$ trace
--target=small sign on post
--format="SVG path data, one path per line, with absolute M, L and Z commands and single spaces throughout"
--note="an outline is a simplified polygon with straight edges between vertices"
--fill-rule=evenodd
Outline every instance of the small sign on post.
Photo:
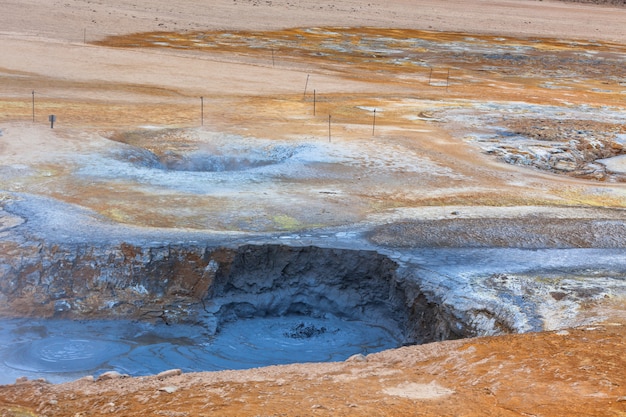
M 54 115 L 49 115 L 49 120 L 51 124 L 51 128 L 55 127 L 54 126 L 54 122 L 56 121 L 56 116 Z

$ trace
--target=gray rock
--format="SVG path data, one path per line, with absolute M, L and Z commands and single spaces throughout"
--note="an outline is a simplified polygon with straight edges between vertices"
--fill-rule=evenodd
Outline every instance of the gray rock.
M 361 354 L 355 354 L 346 359 L 346 362 L 367 362 L 367 359 L 365 355 Z
M 129 377 L 130 376 L 126 374 L 122 374 L 116 371 L 109 371 L 100 375 L 97 380 L 100 381 L 109 380 L 120 379 Z
M 169 377 L 180 375 L 182 374 L 182 370 L 180 369 L 170 369 L 172 370 L 167 370 L 162 372 L 156 375 L 160 379 L 170 378 Z

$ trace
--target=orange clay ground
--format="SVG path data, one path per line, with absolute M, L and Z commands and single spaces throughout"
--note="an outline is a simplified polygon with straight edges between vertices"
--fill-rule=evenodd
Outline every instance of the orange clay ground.
M 202 229 L 268 231 L 286 229 L 273 216 L 289 218 L 295 229 L 351 223 L 390 208 L 434 206 L 578 206 L 623 207 L 626 202 L 620 175 L 588 174 L 557 176 L 504 163 L 480 151 L 471 138 L 489 131 L 480 121 L 446 116 L 451 111 L 486 114 L 477 104 L 492 107 L 491 117 L 504 129 L 520 132 L 551 128 L 557 116 L 574 129 L 600 135 L 624 134 L 622 121 L 597 119 L 591 114 L 564 115 L 559 108 L 621 108 L 624 98 L 620 64 L 626 51 L 620 44 L 407 30 L 318 28 L 266 32 L 212 31 L 176 33 L 157 32 L 110 37 L 90 45 L 72 44 L 53 45 L 16 39 L 7 41 L 32 53 L 50 57 L 38 75 L 6 70 L 2 78 L 6 90 L 2 116 L 18 140 L 5 142 L 4 163 L 27 161 L 28 153 L 40 152 L 39 175 L 7 178 L 2 187 L 10 191 L 33 191 L 88 207 L 115 220 L 138 225 Z M 158 194 L 140 183 L 122 178 L 93 180 L 72 176 L 74 151 L 97 152 L 113 139 L 158 155 L 196 151 L 211 142 L 216 135 L 236 135 L 245 146 L 314 146 L 323 151 L 349 153 L 356 147 L 363 153 L 350 156 L 349 164 L 324 162 L 310 178 L 281 175 L 279 195 L 271 193 L 276 187 L 241 195 L 234 199 L 231 190 L 214 193 L 188 193 L 162 189 Z M 610 141 L 601 155 L 591 154 L 591 159 L 621 155 L 623 146 Z M 231 218 L 234 212 L 253 201 L 259 210 L 240 221 Z M 187 209 L 172 216 L 162 199 L 177 200 Z M 57 114 L 58 122 L 52 131 L 43 120 L 50 114 Z M 43 70 L 49 65 L 58 66 L 63 77 L 52 76 Z M 32 125 L 32 85 L 39 87 L 34 91 L 36 125 Z M 248 217 L 261 215 L 271 220 L 255 225 Z M 508 103 L 536 106 L 510 110 Z M 295 201 L 281 205 L 287 194 Z

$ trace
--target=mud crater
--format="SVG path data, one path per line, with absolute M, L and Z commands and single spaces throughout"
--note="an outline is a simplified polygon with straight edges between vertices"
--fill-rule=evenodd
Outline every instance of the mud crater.
M 286 162 L 300 151 L 301 147 L 271 143 L 260 139 L 252 142 L 245 138 L 234 135 L 225 135 L 194 131 L 189 129 L 146 129 L 146 130 L 123 132 L 112 135 L 110 139 L 125 145 L 113 151 L 113 158 L 123 162 L 128 162 L 139 167 L 169 171 L 198 172 L 218 172 L 243 171 Z
M 288 156 L 272 155 L 271 151 L 266 153 L 262 152 L 251 153 L 244 151 L 240 154 L 224 154 L 195 151 L 187 154 L 173 151 L 167 151 L 159 155 L 153 153 L 148 150 L 135 148 L 121 152 L 116 155 L 121 161 L 125 160 L 139 166 L 143 167 L 168 171 L 199 172 L 214 172 L 243 171 L 260 167 L 281 163 L 288 159 Z
M 234 369 L 302 361 L 342 360 L 353 354 L 473 335 L 470 324 L 461 328 L 450 318 L 455 316 L 421 290 L 418 282 L 403 278 L 396 263 L 384 255 L 371 251 L 277 245 L 246 245 L 235 248 L 188 246 L 143 247 L 124 244 L 118 247 L 45 246 L 36 254 L 13 261 L 2 285 L 0 315 L 21 320 L 37 320 L 39 328 L 48 329 L 27 337 L 19 332 L 22 325 L 5 321 L 1 329 L 7 342 L 1 349 L 5 364 L 15 372 L 35 372 L 41 363 L 47 362 L 46 375 L 68 372 L 74 377 L 83 372 L 95 372 L 115 369 L 139 375 L 176 367 L 192 370 Z M 92 351 L 100 341 L 120 347 L 120 354 L 114 358 L 88 358 L 96 365 L 88 369 L 76 368 L 75 357 L 82 357 L 85 345 Z M 81 326 L 91 326 L 99 336 L 93 340 Z M 142 340 L 144 334 L 159 336 L 156 344 Z M 58 371 L 46 361 L 50 356 L 62 365 Z M 63 336 L 55 334 L 57 328 L 67 328 Z M 40 346 L 42 355 L 32 349 Z M 65 336 L 69 344 L 59 343 Z M 120 324 L 111 326 L 111 318 Z M 186 341 L 181 349 L 179 340 Z

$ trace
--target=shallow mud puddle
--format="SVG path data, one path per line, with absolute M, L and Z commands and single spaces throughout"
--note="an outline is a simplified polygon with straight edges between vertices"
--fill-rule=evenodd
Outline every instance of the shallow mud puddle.
M 272 365 L 305 362 L 342 361 L 357 353 L 370 353 L 396 347 L 400 344 L 389 330 L 360 321 L 345 321 L 335 317 L 321 318 L 292 316 L 284 317 L 243 319 L 224 325 L 215 337 L 200 325 L 179 325 L 153 324 L 125 321 L 83 321 L 16 319 L 0 321 L 0 384 L 10 384 L 23 375 L 31 379 L 43 378 L 53 383 L 67 382 L 88 375 L 96 376 L 111 370 L 135 376 L 155 374 L 169 369 L 180 368 L 185 372 L 245 369 Z

